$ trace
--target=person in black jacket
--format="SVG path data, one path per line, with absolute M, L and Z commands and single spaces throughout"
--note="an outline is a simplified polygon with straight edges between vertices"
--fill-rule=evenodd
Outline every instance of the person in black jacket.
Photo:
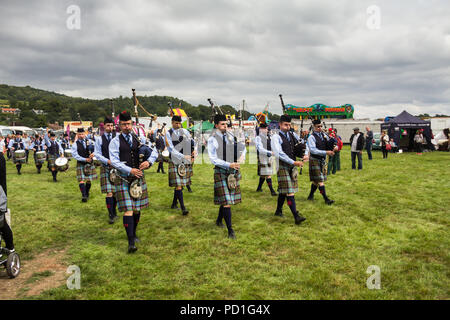
M 358 170 L 362 170 L 362 153 L 364 146 L 365 139 L 363 134 L 359 132 L 359 128 L 355 127 L 357 128 L 352 129 L 354 130 L 354 134 L 350 137 L 351 153 L 352 165 L 352 169 L 356 169 L 356 162 L 355 164 L 356 156 L 358 159 Z
M 2 203 L 0 210 L 0 233 L 1 233 L 6 245 L 6 247 L 10 252 L 10 253 L 14 252 L 13 234 L 11 229 L 7 223 L 5 215 L 7 210 L 6 207 L 6 203 Z M 2 197 L 7 195 L 6 176 L 6 162 L 4 156 L 2 152 L 0 152 L 0 184 L 4 194 Z

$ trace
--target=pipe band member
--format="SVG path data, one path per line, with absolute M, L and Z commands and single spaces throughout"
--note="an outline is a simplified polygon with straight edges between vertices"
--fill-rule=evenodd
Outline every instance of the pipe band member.
M 270 159 L 274 154 L 271 148 L 271 136 L 269 135 L 268 126 L 266 123 L 261 123 L 258 130 L 255 139 L 255 144 L 257 152 L 258 166 L 257 174 L 260 176 L 259 183 L 256 192 L 262 192 L 262 186 L 266 180 L 272 196 L 277 196 L 277 192 L 273 188 L 272 184 L 271 173 L 273 170 L 273 163 L 269 163 Z
M 216 226 L 223 227 L 222 219 L 225 220 L 228 231 L 228 238 L 235 239 L 236 237 L 232 225 L 231 205 L 241 203 L 241 196 L 240 181 L 241 179 L 240 164 L 245 161 L 246 149 L 245 144 L 241 144 L 240 150 L 238 150 L 238 144 L 236 139 L 231 140 L 227 132 L 227 120 L 225 115 L 218 115 L 214 116 L 215 130 L 214 134 L 209 137 L 208 142 L 208 153 L 211 163 L 214 164 L 214 204 L 219 205 L 219 213 L 216 222 Z M 234 188 L 230 188 L 228 184 L 228 179 L 229 175 L 234 175 L 236 180 L 236 184 Z
M 93 164 L 93 158 L 95 155 L 94 150 L 94 146 L 90 140 L 85 138 L 87 137 L 83 128 L 77 128 L 77 139 L 75 143 L 74 142 L 71 149 L 72 153 L 72 157 L 77 160 L 77 179 L 79 184 L 79 188 L 82 196 L 82 202 L 86 202 L 89 198 L 89 194 L 91 186 L 91 182 L 96 179 L 97 179 L 97 175 L 95 167 Z
M 331 200 L 327 197 L 324 184 L 327 178 L 327 169 L 325 163 L 326 155 L 334 156 L 334 152 L 338 150 L 338 146 L 333 149 L 335 150 L 327 150 L 327 146 L 326 139 L 322 131 L 322 125 L 321 120 L 313 120 L 313 132 L 308 139 L 308 145 L 310 152 L 309 169 L 310 181 L 312 182 L 310 194 L 307 199 L 312 201 L 314 198 L 314 193 L 318 188 L 324 199 L 326 204 L 331 205 L 335 202 Z
M 166 146 L 170 154 L 169 162 L 168 177 L 169 187 L 174 187 L 174 195 L 171 209 L 178 209 L 177 204 L 179 201 L 183 216 L 189 213 L 184 204 L 183 193 L 183 187 L 191 184 L 192 168 L 192 158 L 196 150 L 192 150 L 193 140 L 190 136 L 190 133 L 185 129 L 181 127 L 181 116 L 172 116 L 172 128 L 166 132 Z M 181 177 L 178 171 L 180 165 L 184 164 L 187 172 Z
M 44 160 L 41 160 L 37 159 L 36 154 L 36 152 L 45 151 L 46 147 L 47 148 L 43 139 L 38 135 L 36 135 L 35 138 L 30 147 L 34 152 L 34 157 L 35 165 L 37 169 L 37 173 L 40 174 L 43 163 Z
M 15 137 L 14 139 L 11 139 L 8 145 L 8 149 L 10 150 L 12 157 L 14 163 L 15 163 L 18 175 L 22 175 L 20 171 L 22 167 L 22 162 L 18 161 L 16 157 L 15 152 L 19 150 L 25 150 L 25 145 L 20 132 L 18 132 Z
M 52 131 L 49 135 L 48 130 L 46 134 L 44 137 L 45 144 L 47 147 L 47 152 L 48 166 L 52 174 L 54 183 L 55 182 L 57 182 L 57 170 L 55 162 L 58 157 L 63 156 L 64 151 L 63 150 L 59 142 L 56 141 L 56 136 Z
M 307 160 L 304 158 L 298 162 L 294 153 L 294 148 L 295 144 L 299 139 L 295 132 L 291 132 L 291 117 L 287 115 L 282 115 L 280 118 L 280 131 L 272 137 L 272 149 L 277 160 L 278 166 L 277 170 L 278 188 L 278 201 L 275 216 L 284 217 L 282 210 L 285 200 L 287 200 L 287 203 L 294 217 L 295 224 L 300 225 L 306 218 L 300 215 L 299 211 L 297 211 L 295 199 L 295 193 L 298 192 L 298 177 L 295 173 L 297 169 L 303 166 L 303 160 Z
M 110 170 L 113 169 L 109 154 L 109 145 L 112 140 L 116 135 L 114 128 L 114 123 L 111 117 L 106 117 L 104 121 L 104 127 L 105 131 L 102 136 L 96 137 L 95 146 L 95 150 L 94 152 L 95 156 L 102 164 L 100 168 L 100 179 L 101 193 L 106 194 L 106 206 L 108 211 L 109 219 L 109 224 L 113 224 L 117 218 L 117 214 L 116 209 L 117 203 L 115 195 L 115 186 L 111 183 L 110 178 Z
M 116 180 L 115 187 L 115 194 L 117 202 L 118 210 L 123 213 L 123 223 L 128 239 L 128 253 L 132 253 L 137 250 L 136 243 L 140 241 L 136 234 L 137 226 L 140 220 L 141 210 L 149 206 L 148 192 L 144 174 L 144 170 L 150 167 L 156 161 L 158 154 L 157 149 L 151 149 L 143 144 L 147 141 L 144 136 L 138 137 L 132 134 L 132 122 L 130 113 L 124 110 L 119 116 L 119 125 L 121 133 L 111 140 L 109 147 L 109 156 L 112 166 L 118 170 L 121 178 Z M 133 198 L 130 194 L 130 186 L 135 180 L 139 180 L 142 191 L 140 198 Z M 139 159 L 141 151 L 139 145 L 144 145 L 141 149 L 145 149 L 146 153 L 143 158 L 142 164 Z

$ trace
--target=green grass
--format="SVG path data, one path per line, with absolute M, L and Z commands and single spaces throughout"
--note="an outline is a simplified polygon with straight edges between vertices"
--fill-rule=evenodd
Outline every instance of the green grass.
M 42 279 L 46 277 L 48 277 L 54 274 L 55 273 L 49 270 L 47 270 L 42 272 L 37 272 L 33 273 L 31 277 L 25 282 L 28 284 L 33 283 Z
M 138 230 L 141 242 L 135 255 L 126 254 L 127 242 L 121 218 L 112 226 L 108 224 L 104 195 L 100 194 L 99 181 L 94 182 L 89 203 L 82 203 L 73 162 L 69 171 L 58 175 L 59 182 L 53 184 L 51 174 L 45 171 L 39 176 L 32 164 L 24 166 L 22 175 L 18 177 L 12 164 L 8 162 L 8 190 L 17 250 L 23 259 L 29 259 L 45 248 L 67 248 L 66 265 L 79 265 L 82 274 L 80 290 L 68 290 L 65 285 L 42 293 L 37 299 L 448 299 L 450 285 L 449 232 L 449 153 L 392 154 L 384 161 L 380 152 L 374 152 L 374 161 L 368 161 L 365 153 L 362 171 L 351 171 L 349 148 L 345 147 L 341 154 L 342 170 L 330 177 L 326 184 L 328 195 L 337 202 L 331 207 L 325 205 L 318 192 L 313 203 L 306 200 L 310 187 L 307 167 L 299 180 L 300 192 L 296 194 L 297 208 L 308 219 L 300 226 L 296 226 L 287 206 L 283 207 L 286 219 L 275 218 L 276 197 L 271 197 L 265 184 L 263 193 L 255 193 L 258 180 L 255 165 L 243 165 L 243 203 L 232 207 L 233 222 L 238 240 L 228 240 L 226 230 L 215 227 L 218 207 L 213 205 L 212 165 L 197 165 L 194 169 L 192 194 L 185 192 L 184 197 L 190 213 L 186 218 L 179 211 L 169 210 L 174 192 L 168 186 L 167 175 L 157 174 L 152 167 L 146 174 L 149 186 L 150 208 L 143 212 Z M 381 267 L 381 290 L 370 290 L 366 287 L 367 269 L 371 264 Z

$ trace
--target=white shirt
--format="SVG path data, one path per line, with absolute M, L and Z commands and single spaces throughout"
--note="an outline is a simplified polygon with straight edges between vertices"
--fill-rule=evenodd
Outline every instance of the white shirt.
M 361 150 L 357 150 L 357 145 L 358 139 L 361 133 L 356 134 L 353 138 L 353 139 L 351 147 L 351 152 L 358 152 Z

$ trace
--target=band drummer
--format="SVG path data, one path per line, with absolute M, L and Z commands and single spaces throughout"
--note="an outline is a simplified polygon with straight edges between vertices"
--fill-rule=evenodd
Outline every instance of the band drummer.
M 40 159 L 38 159 L 36 153 L 39 152 L 45 151 L 46 147 L 47 148 L 44 141 L 39 135 L 35 135 L 35 139 L 34 140 L 31 144 L 30 148 L 34 151 L 34 157 L 35 165 L 37 169 L 37 173 L 40 174 L 43 163 L 45 159 L 46 158 Z
M 79 188 L 82 195 L 82 202 L 87 202 L 91 186 L 93 180 L 97 179 L 96 169 L 93 163 L 94 151 L 94 146 L 90 140 L 86 139 L 85 132 L 83 128 L 77 128 L 77 141 L 73 144 L 71 149 L 72 153 L 72 157 L 77 160 L 77 179 L 79 184 Z
M 257 173 L 260 178 L 258 187 L 256 191 L 258 192 L 262 192 L 262 186 L 265 180 L 269 188 L 272 196 L 276 196 L 277 192 L 273 189 L 271 176 L 273 169 L 272 157 L 274 154 L 271 148 L 271 136 L 269 135 L 268 126 L 266 123 L 260 123 L 259 129 L 255 138 L 255 144 L 257 152 L 258 164 L 258 169 Z
M 166 146 L 170 154 L 168 175 L 169 187 L 174 187 L 174 192 L 173 201 L 171 207 L 173 210 L 178 208 L 177 204 L 179 201 L 183 216 L 189 213 L 184 204 L 183 193 L 183 187 L 188 186 L 191 182 L 190 178 L 192 173 L 190 166 L 192 165 L 192 158 L 196 152 L 191 150 L 194 142 L 189 133 L 186 129 L 182 128 L 180 116 L 172 116 L 172 128 L 166 132 Z
M 110 178 L 110 171 L 112 168 L 112 166 L 109 154 L 109 145 L 112 140 L 116 135 L 114 128 L 114 122 L 110 117 L 106 117 L 104 121 L 104 127 L 105 131 L 103 135 L 96 137 L 95 148 L 95 156 L 102 164 L 100 168 L 100 178 L 101 192 L 106 194 L 106 206 L 108 211 L 109 217 L 109 223 L 113 224 L 117 218 L 116 208 L 117 202 L 115 196 L 115 186 L 111 183 Z
M 223 227 L 222 219 L 225 220 L 228 231 L 228 238 L 236 239 L 235 233 L 232 227 L 232 222 L 231 205 L 242 203 L 241 195 L 240 182 L 241 178 L 240 167 L 240 163 L 245 162 L 246 149 L 244 143 L 241 153 L 239 157 L 238 144 L 237 140 L 230 141 L 227 132 L 227 120 L 225 115 L 218 114 L 214 117 L 215 129 L 215 133 L 208 138 L 208 153 L 211 163 L 214 164 L 214 204 L 219 205 L 219 213 L 216 222 L 217 227 Z M 229 178 L 231 174 L 232 178 L 233 185 L 229 185 Z
M 334 200 L 329 199 L 326 194 L 324 182 L 327 180 L 327 169 L 325 163 L 326 155 L 334 156 L 334 151 L 338 150 L 337 146 L 332 150 L 327 150 L 327 139 L 322 130 L 322 124 L 321 120 L 313 120 L 313 132 L 308 139 L 308 145 L 310 152 L 309 170 L 310 180 L 312 183 L 310 193 L 307 199 L 312 201 L 314 198 L 314 194 L 317 189 L 318 188 L 324 199 L 326 204 L 330 205 L 334 204 Z
M 109 158 L 113 167 L 119 171 L 119 177 L 115 183 L 115 194 L 119 211 L 123 213 L 123 223 L 128 239 L 128 252 L 133 254 L 137 249 L 135 243 L 140 241 L 136 235 L 136 231 L 140 218 L 141 210 L 149 206 L 147 186 L 144 174 L 144 170 L 148 168 L 154 163 L 158 156 L 157 150 L 145 146 L 145 137 L 138 137 L 132 133 L 132 122 L 130 113 L 124 110 L 119 116 L 119 124 L 121 133 L 111 140 L 109 147 Z M 135 182 L 140 183 L 140 197 L 132 197 L 131 190 Z M 141 163 L 140 158 L 139 142 L 136 140 L 139 139 L 144 148 L 148 149 L 150 154 L 144 156 Z
M 13 160 L 16 166 L 17 171 L 18 175 L 22 175 L 20 171 L 22 167 L 22 160 L 17 157 L 16 152 L 20 150 L 23 150 L 23 155 L 26 160 L 25 149 L 25 145 L 20 132 L 19 130 L 16 134 L 15 138 L 10 140 L 8 147 L 12 155 Z
M 282 210 L 285 200 L 287 200 L 287 203 L 295 219 L 295 224 L 298 225 L 306 219 L 297 212 L 295 197 L 295 193 L 298 192 L 298 172 L 297 170 L 303 166 L 303 160 L 307 160 L 307 156 L 298 161 L 294 153 L 294 148 L 295 144 L 299 139 L 295 132 L 291 132 L 291 117 L 287 115 L 282 115 L 280 118 L 280 131 L 272 137 L 272 149 L 277 160 L 278 166 L 277 170 L 278 188 L 278 198 L 275 216 L 284 217 Z
M 52 132 L 48 133 L 48 129 L 47 128 L 47 132 L 44 138 L 45 144 L 47 147 L 48 166 L 52 173 L 54 183 L 55 182 L 57 182 L 57 169 L 56 164 L 55 162 L 58 157 L 63 156 L 63 150 L 59 142 L 56 141 L 56 137 L 55 133 Z

